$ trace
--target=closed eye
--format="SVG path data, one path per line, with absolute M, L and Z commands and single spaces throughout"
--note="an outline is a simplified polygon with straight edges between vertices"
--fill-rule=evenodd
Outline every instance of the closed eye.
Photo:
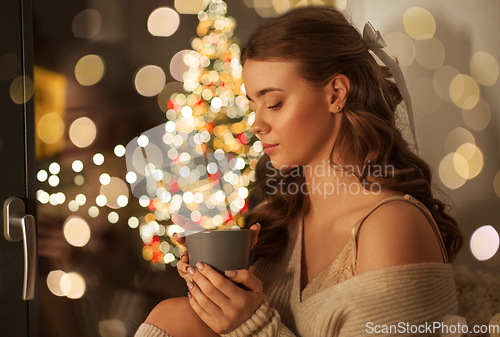
M 280 107 L 281 103 L 279 103 L 273 106 L 269 106 L 266 108 L 270 109 L 275 110 Z

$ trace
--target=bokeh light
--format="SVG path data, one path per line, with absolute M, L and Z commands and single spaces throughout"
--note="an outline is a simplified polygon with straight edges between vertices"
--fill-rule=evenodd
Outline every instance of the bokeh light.
M 137 73 L 135 77 L 135 87 L 138 93 L 143 96 L 150 97 L 154 96 L 160 93 L 163 89 L 165 85 L 166 81 L 166 76 L 164 72 L 160 67 L 152 65 L 148 65 L 140 69 Z
M 51 187 L 55 187 L 59 185 L 60 180 L 58 176 L 54 175 L 52 175 L 48 178 L 48 182 Z
M 497 314 L 493 316 L 489 323 L 490 326 L 494 326 L 495 328 L 490 330 L 490 337 L 500 337 L 500 329 L 496 328 L 498 327 L 500 327 L 500 313 L 497 313 Z M 496 332 L 495 330 L 496 329 Z
M 197 14 L 200 12 L 205 10 L 208 4 L 208 0 L 175 0 L 174 7 L 177 12 L 181 14 Z
M 109 207 L 115 209 L 122 207 L 118 201 L 121 196 L 125 196 L 128 201 L 129 195 L 129 190 L 127 185 L 124 181 L 119 178 L 115 177 L 111 177 L 108 184 L 101 186 L 100 190 L 100 194 L 106 198 L 105 204 Z
M 60 282 L 60 286 L 61 290 L 68 298 L 73 299 L 77 299 L 81 298 L 84 294 L 86 289 L 86 284 L 82 276 L 75 272 L 72 272 L 62 275 Z
M 491 118 L 491 110 L 490 106 L 486 100 L 481 97 L 475 107 L 469 110 L 462 110 L 462 114 L 461 112 L 463 122 L 465 123 L 467 127 L 475 131 L 481 131 L 485 129 L 489 125 Z
M 429 39 L 433 37 L 435 33 L 436 29 L 436 24 L 435 20 L 433 16 L 427 9 L 420 7 L 413 7 L 406 10 L 403 19 L 404 28 L 408 35 L 409 35 L 416 40 L 420 40 Z
M 73 200 L 68 203 L 68 209 L 73 212 L 74 212 L 78 211 L 79 207 L 78 203 L 74 200 Z
M 104 174 L 101 174 L 99 178 L 99 182 L 103 185 L 108 185 L 110 183 L 111 179 L 110 175 L 106 173 L 102 173 Z
M 10 96 L 13 101 L 17 104 L 23 104 L 29 101 L 33 97 L 34 91 L 34 84 L 32 79 L 28 76 L 20 76 L 15 78 L 11 84 L 10 89 Z
M 164 160 L 164 156 L 163 152 L 159 147 L 154 144 L 150 143 L 147 147 L 144 148 L 149 164 L 159 168 L 163 166 Z M 146 162 L 144 156 L 142 152 L 141 147 L 137 147 L 132 156 L 132 163 L 136 171 L 144 176 L 146 173 Z M 168 151 L 175 150 L 176 149 L 171 149 Z
M 61 279 L 66 273 L 61 270 L 54 270 L 56 271 L 51 271 L 48 275 L 46 280 L 48 289 L 52 292 L 51 293 L 57 296 L 65 296 L 65 292 L 64 294 L 62 290 L 60 285 Z
M 324 3 L 320 0 L 300 0 L 296 5 L 296 7 L 300 7 L 315 6 L 324 6 Z M 264 1 L 266 0 L 262 0 Z
M 172 94 L 184 92 L 183 83 L 179 82 L 171 82 L 167 83 L 158 96 L 158 104 L 161 110 L 165 113 L 169 111 L 168 103 L 171 98 Z M 181 78 L 183 73 L 188 69 L 186 65 L 180 65 L 181 67 L 185 67 L 185 69 L 178 71 Z M 172 75 L 172 63 L 169 68 Z M 175 113 L 174 119 L 177 113 L 173 110 Z M 179 59 L 182 61 L 182 58 Z M 169 119 L 173 119 L 173 118 L 169 118 Z M 175 73 L 175 68 L 174 71 Z M 167 117 L 168 118 L 168 114 Z
M 95 165 L 99 166 L 103 164 L 105 159 L 103 155 L 100 153 L 96 153 L 93 157 L 93 161 Z
M 253 5 L 255 10 L 258 15 L 264 18 L 269 18 L 274 17 L 278 14 L 273 6 L 273 1 L 271 0 L 254 0 L 254 1 Z
M 493 185 L 495 193 L 499 199 L 500 197 L 500 171 L 498 171 L 495 176 L 494 178 Z
M 466 142 L 468 143 L 463 144 L 456 150 L 455 155 L 457 158 L 464 158 L 467 164 L 467 168 L 465 170 L 465 166 L 458 164 L 462 162 L 462 159 L 456 161 L 455 169 L 460 176 L 464 178 L 469 180 L 475 177 L 482 171 L 484 163 L 483 155 L 480 149 L 476 145 Z
M 115 155 L 118 157 L 123 157 L 125 154 L 126 150 L 124 146 L 120 144 L 120 145 L 115 146 L 114 151 Z
M 444 186 L 450 189 L 456 189 L 464 185 L 467 180 L 458 174 L 455 169 L 455 165 L 462 166 L 467 165 L 467 161 L 461 156 L 454 153 L 448 153 L 441 161 L 439 167 L 439 177 Z
M 497 82 L 499 75 L 499 66 L 495 58 L 490 54 L 486 52 L 482 51 L 478 51 L 472 56 L 470 63 L 470 71 L 472 76 L 476 82 L 482 85 L 487 86 L 491 86 Z
M 469 110 L 473 108 L 477 103 L 479 99 L 480 95 L 480 91 L 479 87 L 472 77 L 464 74 L 459 74 L 453 78 L 450 84 L 449 91 L 451 99 L 455 105 L 462 109 Z
M 96 36 L 99 32 L 101 28 L 102 23 L 102 19 L 100 13 L 93 9 L 86 9 L 79 12 L 74 18 L 72 22 L 72 31 L 74 36 L 78 38 L 90 39 Z
M 429 69 L 438 69 L 443 63 L 445 59 L 445 49 L 443 45 L 440 40 L 434 37 L 428 39 L 422 40 L 417 40 L 415 43 L 416 51 L 415 58 L 418 64 L 424 68 Z
M 344 11 L 347 7 L 347 0 L 333 0 L 333 4 L 332 4 L 335 9 L 339 11 Z
M 282 14 L 291 9 L 291 5 L 289 0 L 273 0 L 272 2 L 272 6 L 273 6 L 276 13 L 278 14 Z
M 75 197 L 75 201 L 79 204 L 77 205 L 83 206 L 86 202 L 86 197 L 85 195 L 80 193 L 81 194 L 79 194 Z
M 166 264 L 167 264 L 175 260 L 175 256 L 171 253 L 167 253 L 166 255 L 165 253 L 164 259 L 163 259 Z
M 443 100 L 448 102 L 452 102 L 450 95 L 450 87 L 451 81 L 460 73 L 455 68 L 448 66 L 442 66 L 436 70 L 433 76 L 433 88 L 437 95 Z
M 130 228 L 137 228 L 139 225 L 139 219 L 136 217 L 130 217 L 128 221 L 128 224 Z
M 500 240 L 499 235 L 496 229 L 490 225 L 486 225 L 477 229 L 472 235 L 470 241 L 470 248 L 473 255 L 476 259 L 480 261 L 484 261 L 489 259 L 493 257 L 497 252 L 500 244 Z
M 43 170 L 39 170 L 37 174 L 37 178 L 39 182 L 45 182 L 47 180 L 48 176 L 48 175 L 47 171 L 46 171 L 42 169 Z
M 99 215 L 100 211 L 99 213 L 99 208 L 95 206 L 91 206 L 88 211 L 89 216 L 93 218 L 95 218 Z
M 137 176 L 135 172 L 131 171 L 132 172 L 128 172 L 125 177 L 127 182 L 131 184 L 135 183 L 137 180 Z
M 142 135 L 138 137 L 137 142 L 140 147 L 146 147 L 149 143 L 149 139 L 146 135 Z
M 78 160 L 74 160 L 72 164 L 72 168 L 74 172 L 81 172 L 83 169 L 83 165 L 82 161 Z
M 55 206 L 64 203 L 66 198 L 64 194 L 65 193 L 60 192 L 58 193 L 54 193 L 49 196 L 49 201 L 51 205 Z
M 180 82 L 184 81 L 183 77 L 184 73 L 188 71 L 189 70 L 189 66 L 184 62 L 184 58 L 187 54 L 191 53 L 191 50 L 182 50 L 178 52 L 172 57 L 172 58 L 170 62 L 170 73 L 172 77 L 176 80 Z
M 455 152 L 461 145 L 466 143 L 470 143 L 475 145 L 476 143 L 475 139 L 471 132 L 466 129 L 461 127 L 457 127 L 450 132 L 445 139 L 444 146 L 445 153 Z
M 384 40 L 387 45 L 384 49 L 385 52 L 392 57 L 397 59 L 401 67 L 405 67 L 411 65 L 415 59 L 416 51 L 416 47 L 414 41 L 407 35 L 403 33 L 399 32 L 391 32 L 384 36 Z
M 105 196 L 101 194 L 96 197 L 96 204 L 101 207 L 104 207 L 106 205 L 107 201 L 107 200 L 106 196 Z
M 167 37 L 172 35 L 176 32 L 178 28 L 180 23 L 180 19 L 178 13 L 174 10 L 170 8 L 166 7 L 161 7 L 154 10 L 150 15 L 147 22 L 147 27 L 149 32 L 154 36 L 158 36 Z
M 145 207 L 149 206 L 150 202 L 150 200 L 148 196 L 142 195 L 144 196 L 141 196 L 138 200 L 138 202 L 141 207 Z
M 60 173 L 61 167 L 60 169 L 60 165 L 56 162 L 54 162 L 49 165 L 49 172 L 52 174 L 56 174 Z
M 90 86 L 94 85 L 100 81 L 103 77 L 105 72 L 105 64 L 103 60 L 100 56 L 96 55 L 86 55 L 80 59 L 77 63 L 75 67 L 75 77 L 79 83 L 83 86 Z
M 108 221 L 113 224 L 117 223 L 119 219 L 119 217 L 118 213 L 114 212 L 110 212 L 108 215 Z
M 44 143 L 49 144 L 54 144 L 61 140 L 64 134 L 65 129 L 65 125 L 64 121 L 59 114 L 52 112 L 44 115 L 39 121 L 37 125 L 37 133 L 39 137 Z
M 84 185 L 85 179 L 82 175 L 77 175 L 76 177 L 75 175 L 74 181 L 75 185 L 80 186 Z
M 120 195 L 117 199 L 117 202 L 118 206 L 123 207 L 127 206 L 128 202 L 128 197 L 124 195 Z
M 86 245 L 89 241 L 91 236 L 91 231 L 89 226 L 85 220 L 79 217 L 75 216 L 71 216 L 66 220 L 64 224 L 63 229 L 64 236 L 68 243 L 69 243 L 73 246 L 78 247 L 82 247 Z
M 77 119 L 70 125 L 69 132 L 69 137 L 73 144 L 80 148 L 84 148 L 89 146 L 93 143 L 96 138 L 97 134 L 97 129 L 95 124 L 90 118 L 86 117 L 82 117 Z

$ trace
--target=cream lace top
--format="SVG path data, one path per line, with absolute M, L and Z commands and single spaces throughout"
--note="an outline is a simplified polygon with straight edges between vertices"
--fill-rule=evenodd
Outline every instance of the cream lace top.
M 351 235 L 340 252 L 330 263 L 330 264 L 308 283 L 302 291 L 301 295 L 302 301 L 321 291 L 356 275 L 357 239 L 360 227 L 368 216 L 380 206 L 388 202 L 396 200 L 404 200 L 416 206 L 425 214 L 431 225 L 439 241 L 444 262 L 448 262 L 446 250 L 437 225 L 429 210 L 418 200 L 409 194 L 402 196 L 397 196 L 386 198 L 378 203 L 363 217 L 353 226 Z M 299 222 L 299 235 L 298 242 L 302 242 L 303 224 L 301 219 Z M 302 247 L 299 247 L 300 251 L 300 256 L 302 256 Z

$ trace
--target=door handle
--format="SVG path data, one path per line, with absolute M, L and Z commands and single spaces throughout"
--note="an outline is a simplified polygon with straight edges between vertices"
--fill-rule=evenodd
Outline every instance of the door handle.
M 25 203 L 20 199 L 15 197 L 11 197 L 5 201 L 3 208 L 4 220 L 4 235 L 7 240 L 11 242 L 16 242 L 23 241 L 24 257 L 24 268 L 23 289 L 22 300 L 30 300 L 34 299 L 35 292 L 37 265 L 37 257 L 36 226 L 34 216 L 25 213 Z

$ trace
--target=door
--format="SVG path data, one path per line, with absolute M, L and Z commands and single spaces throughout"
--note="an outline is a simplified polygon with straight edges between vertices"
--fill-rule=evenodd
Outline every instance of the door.
M 9 197 L 17 197 L 24 202 L 26 213 L 34 215 L 36 210 L 36 169 L 34 144 L 33 74 L 32 21 L 31 0 L 5 0 L 0 2 L 0 76 L 0 199 L 1 207 Z M 8 241 L 5 233 L 0 238 L 0 318 L 1 334 L 5 336 L 38 336 L 38 293 L 34 291 L 34 298 L 30 300 L 23 300 L 25 250 L 22 241 L 16 242 Z M 37 289 L 37 277 L 35 268 L 31 288 Z M 36 262 L 36 249 L 35 254 L 30 258 L 30 262 Z M 4 223 L 2 214 L 2 228 Z

